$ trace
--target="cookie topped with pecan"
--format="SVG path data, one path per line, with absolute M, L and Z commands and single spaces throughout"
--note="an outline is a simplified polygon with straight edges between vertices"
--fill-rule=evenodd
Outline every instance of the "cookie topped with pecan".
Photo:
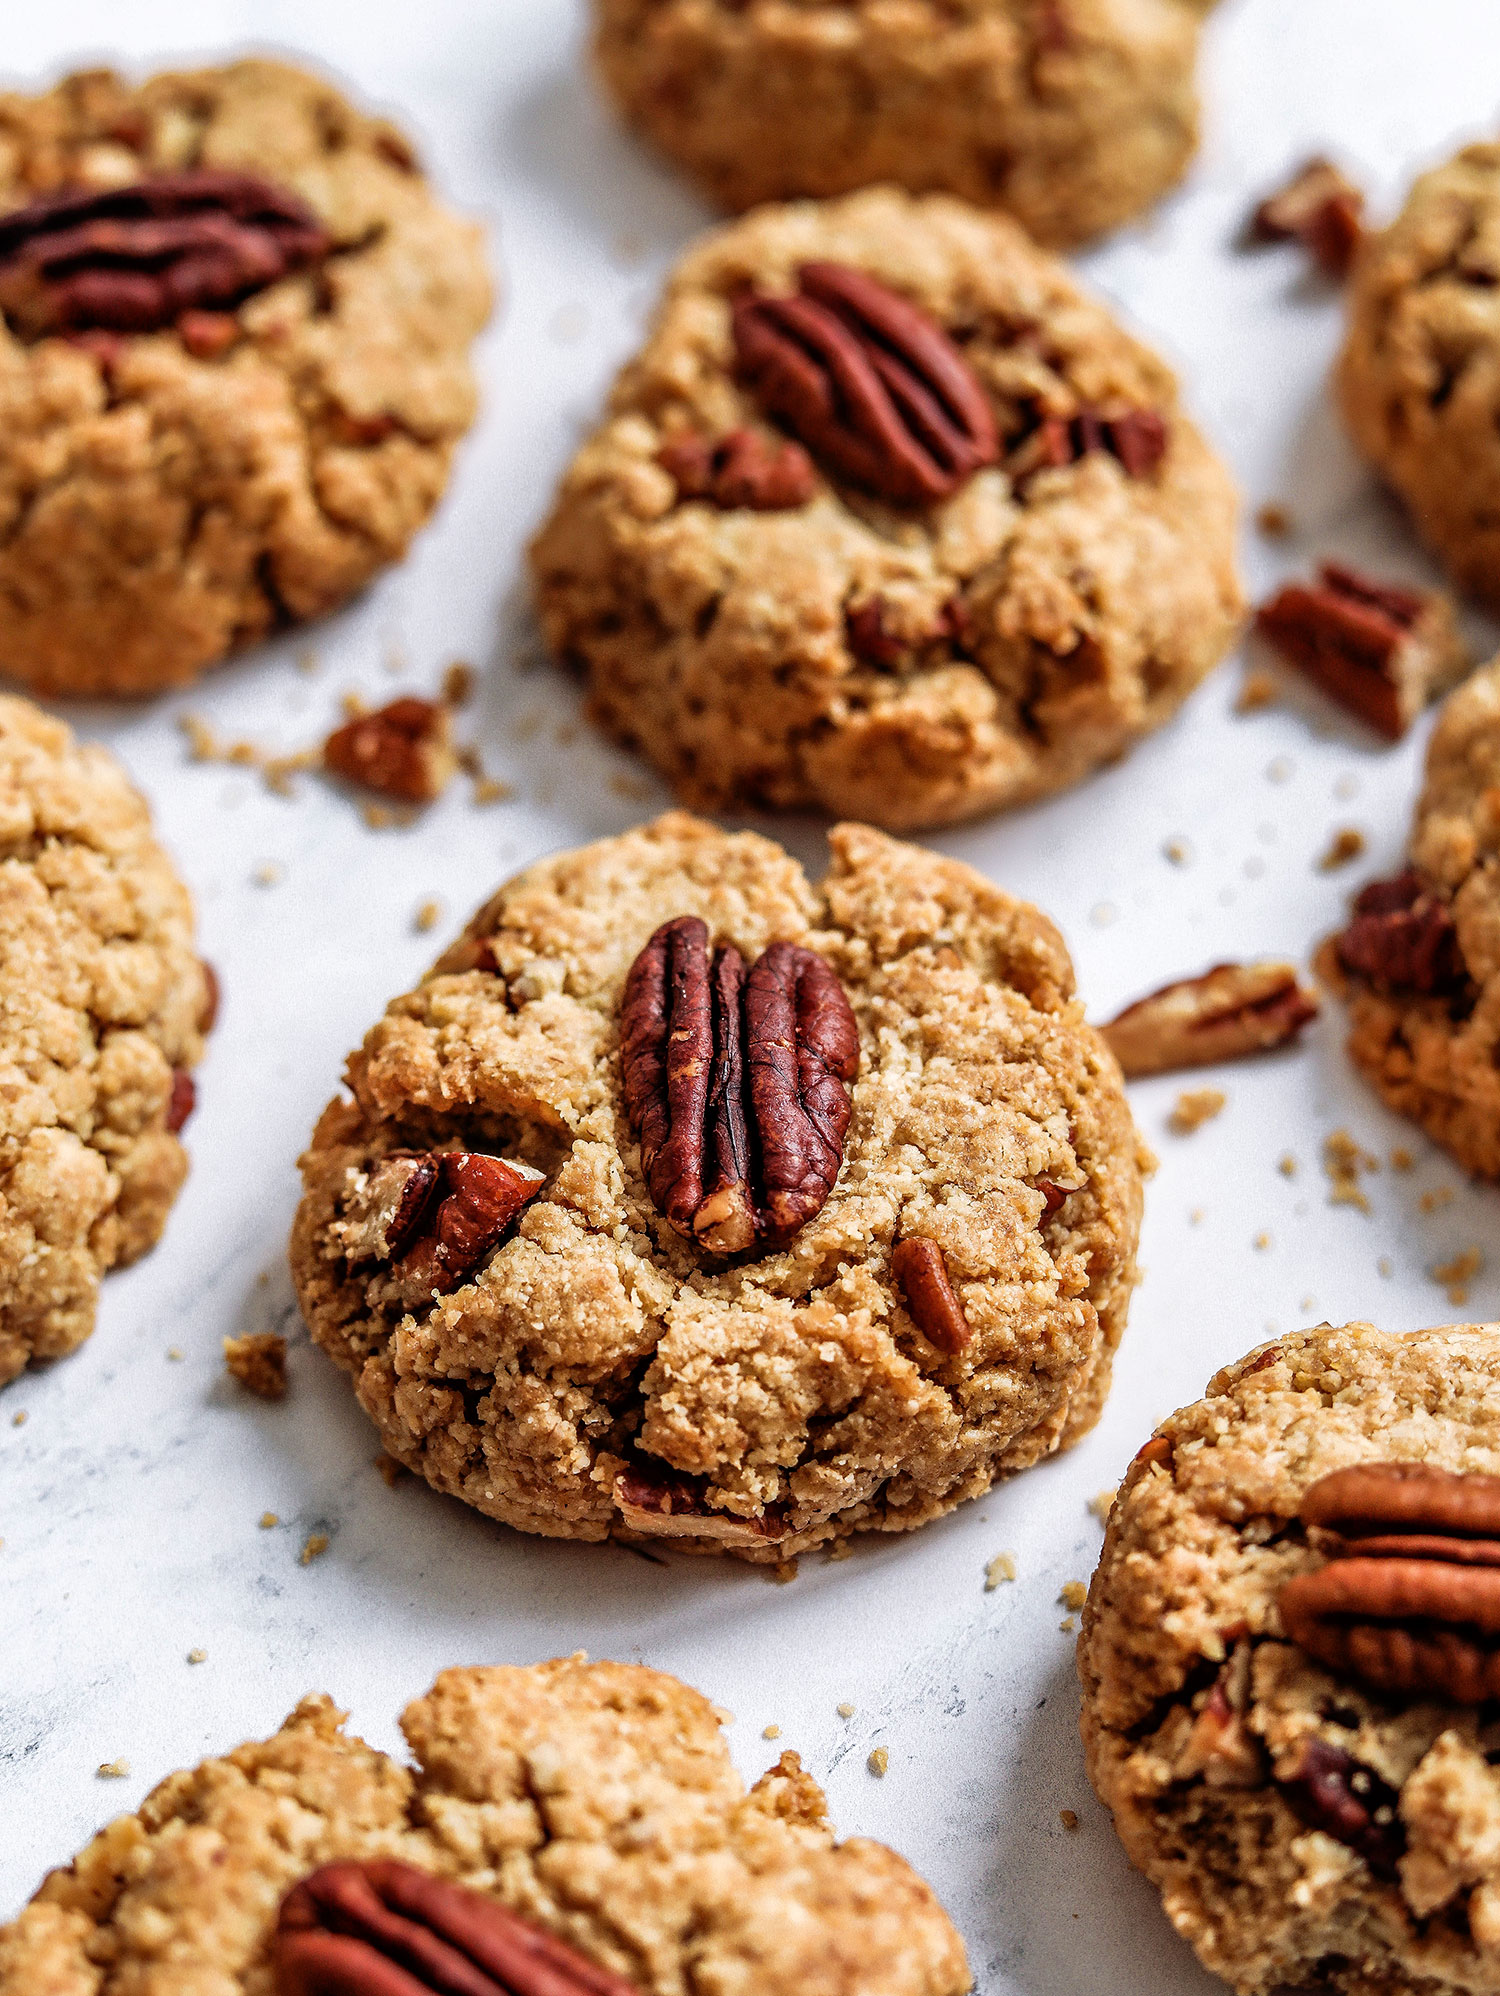
M 1214 1376 L 1203 1399 L 1169 1418 L 1139 1453 L 1114 1504 L 1080 1639 L 1084 1739 L 1092 1778 L 1133 1860 L 1161 1890 L 1169 1917 L 1211 1970 L 1245 1996 L 1313 1986 L 1360 1996 L 1377 1989 L 1463 1996 L 1500 1987 L 1500 1437 L 1494 1416 L 1500 1325 L 1469 1325 L 1395 1336 L 1361 1323 L 1292 1333 Z
M 489 293 L 480 231 L 438 204 L 405 138 L 389 123 L 356 110 L 324 80 L 283 64 L 254 60 L 129 84 L 105 71 L 80 72 L 38 97 L 0 94 L 0 657 L 6 671 L 49 695 L 141 695 L 186 682 L 230 651 L 337 606 L 402 554 L 441 496 L 455 447 L 475 414 L 468 348 L 488 315 Z
M 788 1752 L 746 1793 L 723 1740 L 720 1712 L 695 1690 L 653 1669 L 575 1657 L 532 1666 L 449 1669 L 401 1715 L 412 1767 L 343 1732 L 343 1716 L 326 1696 L 306 1696 L 276 1734 L 168 1776 L 133 1815 L 119 1817 L 46 1881 L 0 1937 L 0 1996 L 100 1989 L 100 1962 L 120 1988 L 160 1989 L 164 1963 L 178 1989 L 227 1996 L 681 1996 L 684 1989 L 732 1989 L 744 1996 L 806 1996 L 806 1991 L 858 1990 L 861 1996 L 962 1996 L 971 1984 L 962 1941 L 929 1886 L 894 1852 L 864 1836 L 838 1843 L 819 1787 Z
M 543 626 L 558 659 L 587 672 L 592 715 L 615 737 L 645 753 L 694 807 L 820 808 L 899 830 L 951 822 L 1030 800 L 1074 783 L 1164 722 L 1232 644 L 1243 606 L 1234 564 L 1234 485 L 1181 408 L 1173 375 L 1011 222 L 945 200 L 876 189 L 840 201 L 764 209 L 702 240 L 678 265 L 645 348 L 618 376 L 606 420 L 578 454 L 531 552 Z
M 293 1276 L 313 1336 L 350 1375 L 391 1456 L 495 1518 L 550 1537 L 657 1539 L 774 1563 L 856 1531 L 911 1529 L 1075 1439 L 1098 1417 L 1134 1277 L 1142 1163 L 1115 1059 L 1083 1019 L 1067 954 L 1050 922 L 961 865 L 854 825 L 833 830 L 831 871 L 818 887 L 771 841 L 672 814 L 638 831 L 542 862 L 501 889 L 416 990 L 394 1001 L 347 1067 L 350 1098 L 329 1105 L 303 1161 L 305 1191 L 292 1242 Z

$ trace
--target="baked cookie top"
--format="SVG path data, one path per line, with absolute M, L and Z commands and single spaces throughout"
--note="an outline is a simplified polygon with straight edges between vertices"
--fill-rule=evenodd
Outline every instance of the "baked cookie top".
M 341 1732 L 342 1716 L 325 1696 L 306 1697 L 278 1734 L 164 1779 L 135 1814 L 111 1822 L 0 1934 L 0 1990 L 7 1996 L 81 1996 L 116 1985 L 154 1994 L 168 1987 L 272 1996 L 268 1949 L 282 1895 L 314 1868 L 338 1859 L 396 1858 L 500 1901 L 632 1982 L 643 1996 L 685 1996 L 689 1990 L 730 1987 L 750 1995 L 958 1996 L 970 1986 L 963 1944 L 928 1886 L 893 1851 L 865 1838 L 836 1843 L 821 1791 L 789 1752 L 747 1792 L 733 1769 L 713 1707 L 699 1693 L 652 1669 L 573 1657 L 526 1668 L 449 1669 L 401 1718 L 416 1765 L 410 1769 Z
M 1134 1462 L 1112 1510 L 1080 1637 L 1084 1736 L 1091 1776 L 1132 1858 L 1160 1888 L 1168 1915 L 1210 1968 L 1244 1993 L 1311 1984 L 1367 1996 L 1378 1990 L 1487 1992 L 1500 1989 L 1500 1785 L 1494 1703 L 1377 1686 L 1362 1672 L 1402 1662 L 1403 1629 L 1450 1659 L 1470 1635 L 1452 1615 L 1402 1620 L 1395 1569 L 1418 1568 L 1418 1587 L 1453 1584 L 1452 1544 L 1424 1541 L 1422 1559 L 1391 1556 L 1417 1547 L 1412 1530 L 1450 1531 L 1442 1511 L 1458 1478 L 1495 1508 L 1500 1476 L 1500 1327 L 1465 1325 L 1398 1336 L 1353 1323 L 1290 1334 L 1215 1375 L 1203 1399 L 1167 1419 Z M 1369 1587 L 1371 1566 L 1385 1592 L 1372 1606 L 1335 1615 L 1305 1640 L 1351 1647 L 1359 1667 L 1320 1660 L 1287 1636 L 1299 1587 L 1315 1574 Z M 1385 1490 L 1360 1518 L 1336 1497 L 1357 1467 L 1364 1492 Z M 1460 1588 L 1494 1589 L 1497 1569 L 1459 1565 Z M 1342 1509 L 1343 1544 L 1325 1526 Z
M 1410 507 L 1418 530 L 1463 584 L 1493 605 L 1500 604 L 1500 466 L 1496 379 L 1500 347 L 1500 143 L 1469 145 L 1449 162 L 1417 180 L 1397 221 L 1367 242 L 1353 273 L 1349 293 L 1349 325 L 1337 375 L 1342 405 L 1356 443 Z
M 966 867 L 853 825 L 833 830 L 831 869 L 818 890 L 773 842 L 672 814 L 644 828 L 540 863 L 500 890 L 415 992 L 395 1000 L 347 1066 L 351 1098 L 330 1104 L 303 1160 L 305 1192 L 292 1239 L 293 1276 L 313 1335 L 350 1373 L 390 1452 L 439 1488 L 525 1530 L 586 1539 L 666 1533 L 686 1546 L 773 1561 L 856 1529 L 901 1530 L 921 1523 L 1076 1437 L 1098 1416 L 1134 1278 L 1142 1161 L 1115 1060 L 1083 1018 L 1066 952 L 1052 924 Z M 821 1208 L 783 1243 L 717 1259 L 657 1209 L 623 1100 L 619 1012 L 627 974 L 659 926 L 686 914 L 755 964 L 776 941 L 815 951 L 841 984 L 857 1027 L 858 1070 L 839 1177 Z M 366 1230 L 382 1159 L 453 1148 L 511 1158 L 542 1178 L 505 1243 L 447 1290 Z M 919 1330 L 891 1253 L 913 1237 L 938 1250 L 968 1330 Z
M 954 821 L 1069 785 L 1162 722 L 1230 645 L 1239 619 L 1232 482 L 1181 410 L 1173 376 L 1007 219 L 880 188 L 837 202 L 766 209 L 703 239 L 676 268 L 645 349 L 618 377 L 606 421 L 578 454 L 531 552 L 543 625 L 555 653 L 587 671 L 593 712 L 613 734 L 645 751 L 691 805 L 815 806 L 897 828 Z M 855 272 L 926 317 L 992 430 L 950 496 L 914 503 L 881 499 L 815 445 L 789 484 L 784 435 L 767 418 L 737 350 L 736 304 L 796 294 L 809 266 Z M 694 497 L 693 449 L 704 452 L 705 497 Z
M 0 653 L 13 674 L 50 693 L 142 694 L 185 681 L 229 650 L 336 605 L 402 552 L 435 503 L 476 403 L 467 350 L 490 304 L 479 228 L 439 206 L 396 128 L 356 111 L 324 80 L 277 62 L 255 61 L 156 76 L 135 88 L 106 71 L 81 72 L 41 96 L 0 95 Z M 102 270 L 90 242 L 102 227 L 130 235 L 126 268 Z M 37 210 L 79 190 L 104 200 Z M 235 216 L 269 228 L 232 229 Z
M 191 899 L 151 832 L 148 808 L 106 749 L 76 744 L 70 730 L 22 699 L 0 696 L 0 1384 L 34 1360 L 55 1358 L 77 1347 L 93 1328 L 100 1276 L 154 1246 L 187 1168 L 177 1131 L 193 1104 L 190 1069 L 200 1057 L 214 1002 L 210 977 L 194 953 Z

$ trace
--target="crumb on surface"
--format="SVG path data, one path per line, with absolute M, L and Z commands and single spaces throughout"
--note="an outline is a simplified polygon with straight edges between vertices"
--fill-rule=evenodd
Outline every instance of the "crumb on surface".
M 1267 780 L 1274 784 L 1281 785 L 1289 782 L 1295 771 L 1296 764 L 1291 757 L 1284 755 L 1273 758 L 1265 772 Z
M 270 887 L 279 883 L 283 877 L 283 869 L 276 861 L 260 861 L 251 869 L 251 884 L 262 887 Z
M 1255 513 L 1255 523 L 1259 532 L 1267 538 L 1275 540 L 1285 540 L 1295 532 L 1295 521 L 1291 510 L 1282 502 L 1273 500 L 1262 503 Z
M 1394 1264 L 1392 1258 L 1386 1254 L 1377 1259 L 1377 1271 L 1380 1276 L 1389 1280 L 1394 1274 Z
M 441 918 L 442 908 L 441 903 L 437 899 L 429 898 L 421 903 L 415 912 L 413 919 L 414 929 L 419 933 L 426 933 L 432 930 Z
M 1416 1162 L 1414 1154 L 1404 1146 L 1394 1146 L 1390 1153 L 1390 1163 L 1393 1170 L 1404 1173 L 1413 1170 Z
M 836 1709 L 839 1716 L 845 1719 L 851 1718 L 855 1714 L 856 1708 L 853 1703 L 846 1701 L 839 1703 Z
M 796 1579 L 798 1574 L 798 1560 L 794 1557 L 776 1564 L 768 1569 L 771 1578 L 778 1585 L 788 1584 Z
M 1193 1133 L 1222 1112 L 1228 1100 L 1224 1091 L 1208 1087 L 1181 1092 L 1168 1119 L 1168 1127 L 1174 1134 L 1185 1136 Z
M 28 1411 L 23 1409 L 18 1411 L 13 1415 L 12 1425 L 16 1427 L 20 1427 L 26 1424 L 28 1417 Z
M 853 1555 L 853 1541 L 851 1537 L 842 1537 L 833 1541 L 827 1552 L 827 1559 L 829 1563 L 850 1559 Z
M 1060 1811 L 1060 1820 L 1064 1829 L 1070 1832 L 1076 1831 L 1079 1826 L 1079 1817 L 1076 1811 L 1069 1808 L 1065 1808 Z
M 1379 1171 L 1379 1161 L 1363 1149 L 1346 1129 L 1340 1128 L 1330 1133 L 1324 1144 L 1323 1161 L 1325 1173 L 1330 1183 L 1329 1205 L 1350 1205 L 1365 1214 L 1371 1210 L 1368 1199 L 1360 1185 L 1360 1173 Z
M 1191 1210 L 1189 1214 L 1189 1223 L 1195 1227 L 1202 1224 L 1206 1216 L 1205 1209 L 1199 1207 Z
M 1185 867 L 1192 862 L 1194 855 L 1192 844 L 1185 837 L 1175 836 L 1165 841 L 1162 849 L 1165 858 L 1174 866 Z
M 726 1728 L 731 1727 L 736 1723 L 734 1713 L 726 1707 L 716 1704 L 711 1707 L 715 1717 L 720 1726 Z
M 775 1740 L 781 1736 L 781 1729 L 778 1724 L 772 1723 L 763 1728 L 762 1737 L 767 1740 Z
M 476 806 L 488 806 L 506 801 L 515 794 L 513 786 L 503 781 L 487 776 L 480 776 L 475 779 L 473 785 L 473 801 Z
M 1070 1615 L 1061 1620 L 1058 1626 L 1061 1633 L 1068 1634 L 1075 1633 L 1077 1626 L 1076 1616 Z
M 1275 676 L 1264 668 L 1249 669 L 1244 675 L 1233 707 L 1237 714 L 1249 714 L 1263 710 L 1277 703 L 1279 688 Z
M 168 1360 L 174 1362 L 183 1361 L 184 1353 L 180 1347 L 173 1346 L 168 1348 L 165 1355 Z
M 114 1760 L 101 1763 L 96 1770 L 97 1778 L 106 1779 L 116 1779 L 128 1776 L 130 1769 L 130 1762 L 122 1757 Z
M 326 1552 L 330 1543 L 328 1534 L 321 1532 L 314 1532 L 309 1534 L 299 1554 L 299 1564 L 307 1566 Z
M 1367 844 L 1364 834 L 1355 827 L 1344 827 L 1335 831 L 1327 848 L 1317 862 L 1317 869 L 1321 872 L 1331 872 L 1351 863 L 1365 852 Z
M 1443 1208 L 1452 1203 L 1455 1195 L 1451 1186 L 1443 1185 L 1429 1189 L 1420 1196 L 1419 1207 L 1423 1214 L 1429 1214 Z
M 1017 1575 L 1016 1556 L 1011 1552 L 1006 1551 L 998 1554 L 986 1564 L 984 1591 L 993 1591 L 1003 1582 L 1013 1582 Z
M 1087 1584 L 1081 1581 L 1072 1580 L 1065 1582 L 1058 1597 L 1066 1608 L 1075 1613 L 1081 1611 L 1087 1598 Z
M 1087 1507 L 1101 1525 L 1106 1525 L 1118 1493 L 1119 1485 L 1101 1489 L 1088 1503 Z
M 1278 1161 L 1277 1168 L 1281 1175 L 1289 1179 L 1294 1178 L 1297 1174 L 1299 1168 L 1297 1158 L 1289 1152 L 1284 1154 Z
M 884 1777 L 888 1770 L 889 1762 L 888 1750 L 882 1746 L 873 1749 L 868 1758 L 868 1765 L 870 1773 L 877 1777 Z
M 196 1646 L 187 1653 L 187 1662 L 191 1665 L 203 1664 L 207 1659 L 207 1653 L 205 1649 Z
M 461 660 L 455 660 L 445 669 L 441 683 L 443 700 L 446 705 L 457 708 L 465 704 L 472 695 L 477 677 L 475 669 L 471 663 Z
M 279 1333 L 249 1333 L 239 1337 L 230 1337 L 223 1340 L 224 1360 L 227 1372 L 255 1397 L 272 1401 L 284 1398 L 287 1390 L 286 1361 L 287 1339 Z
M 1446 1262 L 1434 1265 L 1430 1271 L 1431 1279 L 1445 1288 L 1449 1302 L 1459 1307 L 1468 1301 L 1469 1286 L 1485 1265 L 1483 1252 L 1475 1245 L 1462 1250 Z
M 1252 1245 L 1258 1251 L 1266 1251 L 1272 1246 L 1272 1237 L 1268 1231 L 1262 1230 L 1255 1235 Z
M 260 1528 L 264 1530 L 272 1529 L 278 1526 L 281 1522 L 278 1514 L 268 1510 L 263 1512 L 259 1520 Z

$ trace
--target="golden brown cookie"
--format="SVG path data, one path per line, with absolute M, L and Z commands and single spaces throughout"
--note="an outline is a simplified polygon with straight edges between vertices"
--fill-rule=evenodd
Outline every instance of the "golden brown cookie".
M 839 195 L 882 181 L 1007 209 L 1044 243 L 1075 245 L 1142 212 L 1178 180 L 1197 146 L 1198 110 L 1194 74 L 1201 20 L 1212 0 L 864 0 L 596 0 L 596 61 L 604 83 L 628 119 L 726 207 L 740 210 L 768 200 Z
M 0 696 L 0 1385 L 32 1362 L 71 1352 L 92 1332 L 101 1275 L 154 1247 L 187 1169 L 178 1132 L 194 1104 L 191 1070 L 200 1057 L 215 1001 L 212 977 L 194 954 L 190 897 L 151 832 L 148 808 L 104 748 L 77 745 L 68 729 L 22 699 Z
M 1495 1694 L 1500 1687 L 1500 1438 L 1495 1395 L 1500 1326 L 1461 1326 L 1396 1336 L 1359 1323 L 1293 1333 L 1215 1375 L 1202 1400 L 1170 1417 L 1139 1453 L 1114 1504 L 1080 1639 L 1084 1739 L 1091 1778 L 1133 1860 L 1160 1890 L 1167 1915 L 1210 1969 L 1244 1996 L 1312 1986 L 1361 1996 L 1485 1996 L 1500 1989 L 1500 1779 Z
M 0 656 L 10 674 L 51 695 L 142 695 L 185 682 L 232 650 L 335 607 L 401 554 L 437 503 L 476 402 L 467 353 L 490 304 L 480 231 L 438 205 L 398 131 L 353 109 L 327 82 L 282 64 L 247 60 L 223 68 L 158 75 L 137 88 L 104 71 L 80 73 L 39 97 L 0 96 Z
M 700 808 L 814 807 L 901 829 L 952 822 L 1071 785 L 1163 722 L 1231 645 L 1243 609 L 1235 563 L 1233 482 L 1180 408 L 1173 376 L 1010 222 L 946 200 L 875 190 L 839 202 L 767 209 L 705 238 L 679 264 L 645 349 L 618 377 L 606 420 L 578 454 L 531 552 L 543 627 L 556 655 L 586 673 L 594 718 L 658 765 L 685 802 Z
M 1450 162 L 1418 179 L 1399 218 L 1385 231 L 1369 240 L 1356 264 L 1349 295 L 1349 326 L 1337 376 L 1342 408 L 1357 447 L 1408 506 L 1419 533 L 1461 584 L 1496 608 L 1500 603 L 1500 388 L 1500 143 L 1469 145 Z
M 65 1868 L 53 1872 L 15 1922 L 0 1929 L 0 1992 L 7 1996 L 100 1991 L 100 1971 L 121 1988 L 197 1990 L 271 1996 L 273 1935 L 283 1894 L 329 1861 L 396 1859 L 509 1907 L 648 1996 L 678 1996 L 689 1987 L 774 1996 L 959 1996 L 971 1985 L 962 1942 L 929 1887 L 892 1851 L 863 1837 L 836 1843 L 821 1791 L 789 1752 L 746 1794 L 706 1698 L 650 1668 L 573 1658 L 522 1668 L 450 1669 L 402 1715 L 414 1771 L 342 1733 L 342 1716 L 325 1696 L 305 1697 L 278 1734 L 164 1779 L 135 1814 L 113 1821 Z
M 582 1539 L 657 1537 L 771 1563 L 856 1530 L 906 1531 L 1073 1441 L 1097 1419 L 1129 1301 L 1142 1196 L 1141 1154 L 1115 1060 L 1081 1015 L 1068 956 L 1052 924 L 966 867 L 853 825 L 833 830 L 831 870 L 818 889 L 773 842 L 673 814 L 639 830 L 540 863 L 502 888 L 416 990 L 393 1002 L 346 1070 L 351 1097 L 328 1106 L 302 1162 L 305 1190 L 290 1249 L 298 1295 L 314 1337 L 349 1374 L 389 1453 L 437 1487 L 522 1530 Z M 682 940 L 680 1010 L 651 1012 L 652 937 L 681 918 L 699 918 L 699 944 L 735 945 L 748 971 L 743 1008 L 714 1006 L 713 1054 L 692 1037 L 705 984 Z M 714 1172 L 718 1105 L 744 1099 L 724 1078 L 725 1019 L 739 1031 L 749 1158 L 738 1207 Z M 653 1124 L 651 1060 L 687 1049 L 667 1131 Z M 702 1181 L 686 1190 L 696 1141 Z

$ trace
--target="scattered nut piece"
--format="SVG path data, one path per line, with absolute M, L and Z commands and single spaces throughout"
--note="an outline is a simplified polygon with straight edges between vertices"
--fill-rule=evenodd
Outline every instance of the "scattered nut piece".
M 312 1532 L 307 1538 L 299 1555 L 299 1564 L 306 1566 L 326 1552 L 330 1543 L 329 1535 L 321 1532 Z
M 1318 871 L 1327 873 L 1338 869 L 1358 858 L 1365 852 L 1367 842 L 1362 832 L 1352 827 L 1344 827 L 1335 832 L 1329 846 L 1317 863 Z
M 813 497 L 820 483 L 808 452 L 798 443 L 741 426 L 714 442 L 694 432 L 676 432 L 662 444 L 656 460 L 676 483 L 681 500 L 704 500 L 719 510 L 783 511 L 799 509 Z
M 1255 523 L 1260 533 L 1271 540 L 1286 540 L 1295 532 L 1295 520 L 1289 508 L 1279 501 L 1267 501 L 1259 507 L 1255 516 Z
M 871 1752 L 868 1758 L 869 1772 L 878 1777 L 883 1777 L 888 1771 L 889 1759 L 888 1750 L 884 1747 L 876 1747 Z
M 1325 1173 L 1330 1182 L 1329 1205 L 1350 1205 L 1365 1213 L 1370 1211 L 1369 1201 L 1359 1184 L 1360 1173 L 1379 1171 L 1379 1161 L 1364 1150 L 1344 1128 L 1331 1133 L 1325 1141 L 1323 1159 Z
M 229 1373 L 255 1397 L 272 1401 L 284 1399 L 287 1388 L 286 1365 L 287 1341 L 280 1333 L 249 1333 L 244 1336 L 225 1338 L 223 1342 L 224 1361 Z
M 986 1564 L 984 1591 L 988 1592 L 995 1591 L 1002 1583 L 1015 1581 L 1017 1573 L 1016 1556 L 1010 1552 L 1000 1552 Z
M 1285 185 L 1261 202 L 1253 212 L 1248 237 L 1254 243 L 1299 241 L 1312 255 L 1325 274 L 1337 280 L 1347 275 L 1363 237 L 1364 195 L 1341 170 L 1324 157 L 1310 159 Z
M 100 1764 L 96 1771 L 97 1778 L 108 1779 L 124 1778 L 130 1773 L 130 1762 L 122 1758 Z
M 1060 1822 L 1065 1830 L 1071 1832 L 1076 1831 L 1079 1826 L 1079 1818 L 1077 1812 L 1071 1809 L 1065 1808 L 1060 1811 Z
M 1181 1092 L 1168 1119 L 1168 1127 L 1175 1134 L 1185 1136 L 1193 1133 L 1220 1114 L 1226 1105 L 1227 1097 L 1224 1091 L 1210 1088 Z
M 1252 669 L 1245 673 L 1239 694 L 1235 702 L 1235 712 L 1242 714 L 1257 712 L 1275 704 L 1278 696 L 1277 681 L 1272 674 L 1262 669 Z
M 1287 1045 L 1320 1010 L 1315 994 L 1300 984 L 1295 966 L 1278 960 L 1244 965 L 1226 962 L 1198 977 L 1179 980 L 1129 1006 L 1101 1029 L 1129 1080 L 1243 1057 Z
M 443 704 L 414 696 L 402 696 L 374 712 L 358 714 L 328 736 L 321 751 L 325 770 L 382 795 L 425 804 L 440 795 L 458 766 L 452 744 L 450 714 Z

